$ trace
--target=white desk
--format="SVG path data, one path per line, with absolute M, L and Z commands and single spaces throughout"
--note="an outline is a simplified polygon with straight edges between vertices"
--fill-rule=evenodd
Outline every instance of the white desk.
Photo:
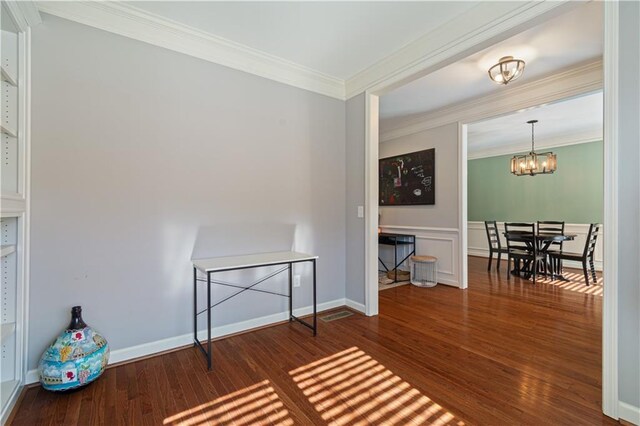
M 290 252 L 271 252 L 193 260 L 194 300 L 194 345 L 200 348 L 207 359 L 207 364 L 209 371 L 212 367 L 211 344 L 211 309 L 220 304 L 246 291 L 252 291 L 285 297 L 289 298 L 289 321 L 296 321 L 311 329 L 314 336 L 317 335 L 316 269 L 316 263 L 318 256 L 289 251 Z M 311 262 L 313 266 L 313 323 L 309 324 L 293 315 L 292 284 L 292 269 L 293 263 Z M 213 273 L 280 265 L 284 265 L 284 267 L 272 272 L 247 286 L 212 279 Z M 268 290 L 256 289 L 255 286 L 285 271 L 288 271 L 289 281 L 289 294 L 283 294 Z M 211 284 L 237 288 L 238 291 L 216 303 L 211 305 Z M 197 316 L 207 312 L 207 350 L 197 337 Z M 206 283 L 207 289 L 207 308 L 197 311 L 197 290 L 198 282 Z M 198 278 L 198 271 L 207 277 Z

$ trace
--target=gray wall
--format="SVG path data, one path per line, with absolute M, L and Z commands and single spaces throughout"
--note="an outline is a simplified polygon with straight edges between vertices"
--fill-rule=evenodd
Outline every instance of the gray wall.
M 345 103 L 58 18 L 44 14 L 44 23 L 33 30 L 32 216 L 29 367 L 33 369 L 44 348 L 69 321 L 69 308 L 77 303 L 84 307 L 85 320 L 105 334 L 114 350 L 187 333 L 192 330 L 192 285 L 189 259 L 198 227 L 227 223 L 297 223 L 297 249 L 319 254 L 319 303 L 345 297 Z M 246 294 L 221 306 L 214 315 L 214 326 L 284 311 L 286 300 L 263 294 Z M 302 298 L 310 295 L 303 277 Z
M 381 225 L 439 227 L 458 228 L 458 123 L 453 123 L 381 143 L 379 149 L 379 158 L 384 158 L 431 148 L 435 148 L 435 205 L 425 206 L 388 206 L 379 208 L 381 215 L 380 221 Z
M 365 95 L 361 94 L 348 100 L 346 104 L 346 211 L 346 253 L 347 257 L 346 272 L 346 297 L 356 302 L 364 304 L 365 300 L 364 240 L 365 230 L 364 218 L 357 218 L 357 206 L 364 205 L 365 187 L 364 177 L 365 161 Z
M 619 73 L 619 145 L 618 168 L 619 193 L 618 220 L 619 328 L 619 400 L 640 408 L 640 223 L 640 175 L 638 167 L 640 160 L 640 55 L 640 2 L 622 1 L 620 5 L 620 63 L 618 67 Z

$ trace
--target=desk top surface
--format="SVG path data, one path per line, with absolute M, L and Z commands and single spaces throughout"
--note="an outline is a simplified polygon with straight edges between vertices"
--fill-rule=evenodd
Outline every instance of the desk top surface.
M 211 258 L 194 260 L 193 264 L 195 268 L 203 272 L 212 272 L 224 270 L 264 266 L 317 259 L 319 256 L 303 253 L 290 251 L 288 252 L 273 252 L 234 256 L 217 257 Z
M 387 237 L 391 238 L 396 237 L 402 238 L 403 237 L 407 237 L 412 238 L 416 236 L 412 234 L 401 234 L 395 233 L 379 232 L 378 235 L 380 237 Z

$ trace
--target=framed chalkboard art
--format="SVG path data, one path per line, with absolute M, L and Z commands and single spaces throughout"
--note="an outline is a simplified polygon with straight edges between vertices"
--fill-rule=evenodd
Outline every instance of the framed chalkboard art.
M 420 151 L 382 159 L 379 160 L 379 206 L 415 205 L 435 205 L 435 148 Z

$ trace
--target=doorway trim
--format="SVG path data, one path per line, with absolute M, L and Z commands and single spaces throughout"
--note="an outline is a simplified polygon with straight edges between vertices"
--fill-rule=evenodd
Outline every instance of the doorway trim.
M 467 186 L 467 170 L 468 166 L 467 157 L 467 132 L 467 123 L 458 122 L 458 208 L 458 212 L 459 258 L 459 287 L 462 291 L 468 288 L 468 246 L 467 239 L 468 235 L 467 222 L 468 209 Z
M 603 409 L 604 414 L 617 420 L 619 413 L 618 327 L 618 255 L 617 240 L 618 230 L 617 217 L 618 187 L 617 168 L 618 142 L 618 104 L 619 100 L 618 85 L 619 37 L 619 7 L 618 0 L 604 2 L 604 114 L 604 210 L 603 214 L 604 228 L 603 280 L 605 282 L 603 299 L 602 340 L 602 360 L 603 370 L 602 375 Z
M 604 12 L 604 145 L 604 267 L 603 278 L 607 285 L 604 292 L 603 309 L 602 411 L 606 415 L 618 420 L 619 403 L 618 396 L 618 286 L 617 278 L 617 200 L 618 184 L 616 172 L 618 144 L 617 125 L 618 112 L 617 67 L 619 53 L 618 48 L 618 0 L 603 2 Z M 377 254 L 378 182 L 377 176 L 379 141 L 379 96 L 411 80 L 407 75 L 393 75 L 365 91 L 365 291 L 365 311 L 368 316 L 378 315 Z M 444 50 L 422 62 L 420 70 L 415 70 L 414 77 L 418 78 L 445 66 L 495 42 L 501 35 L 505 39 L 514 34 L 514 29 L 523 28 L 547 16 L 552 17 L 557 11 L 546 9 L 535 13 L 530 9 L 525 13 L 516 14 L 507 18 L 508 23 L 498 34 L 485 32 L 473 33 L 451 44 Z M 461 180 L 466 178 L 466 163 L 459 168 L 459 259 L 464 265 L 460 265 L 460 288 L 466 288 L 467 277 L 466 258 L 466 196 L 466 184 Z M 466 157 L 465 124 L 459 123 L 459 165 Z M 498 18 L 495 25 L 505 25 L 505 19 Z

